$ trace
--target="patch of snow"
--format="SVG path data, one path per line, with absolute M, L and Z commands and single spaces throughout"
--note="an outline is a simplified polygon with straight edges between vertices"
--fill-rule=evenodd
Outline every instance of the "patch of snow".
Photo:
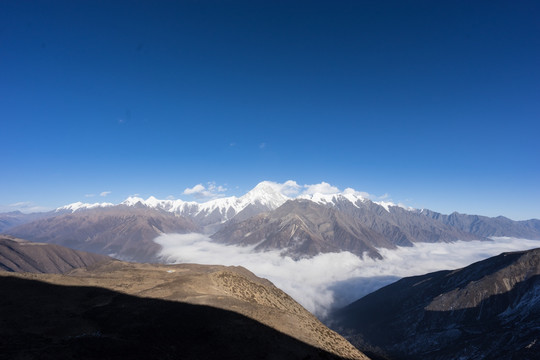
M 390 212 L 390 207 L 394 207 L 396 206 L 395 204 L 391 202 L 380 201 L 378 202 L 373 202 L 376 204 L 381 206 L 388 212 Z

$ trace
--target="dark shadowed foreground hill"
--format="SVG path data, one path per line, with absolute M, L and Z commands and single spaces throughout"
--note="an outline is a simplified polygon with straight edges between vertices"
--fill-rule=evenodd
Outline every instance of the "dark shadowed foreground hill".
M 395 359 L 540 359 L 540 248 L 528 251 L 505 253 L 454 271 L 442 271 L 420 276 L 405 278 L 364 297 L 335 314 L 336 324 L 358 348 L 379 357 Z
M 48 273 L 65 273 L 77 268 L 93 265 L 97 263 L 112 260 L 107 256 L 74 250 L 57 245 L 31 242 L 5 235 L 0 235 L 0 270 L 15 272 Z
M 112 261 L 85 269 L 76 269 L 67 275 L 45 274 L 27 274 L 0 272 L 0 359 L 57 359 L 61 358 L 92 359 L 367 359 L 361 353 L 339 335 L 326 327 L 291 298 L 268 281 L 257 277 L 244 268 L 234 267 L 194 265 L 163 265 L 137 264 Z

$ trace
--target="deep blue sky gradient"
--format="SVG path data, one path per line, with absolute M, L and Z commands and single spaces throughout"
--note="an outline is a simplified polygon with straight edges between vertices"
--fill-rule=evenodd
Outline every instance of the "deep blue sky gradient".
M 0 210 L 40 207 L 50 208 L 77 201 L 120 201 L 130 195 L 185 198 L 183 190 L 198 183 L 214 182 L 229 188 L 228 194 L 240 195 L 264 179 L 280 182 L 291 179 L 305 185 L 326 181 L 340 188 L 351 187 L 418 208 L 506 216 L 516 219 L 540 218 L 540 2 L 534 1 L 163 1 L 0 1 L 0 169 Z M 103 191 L 112 191 L 107 197 L 96 196 Z

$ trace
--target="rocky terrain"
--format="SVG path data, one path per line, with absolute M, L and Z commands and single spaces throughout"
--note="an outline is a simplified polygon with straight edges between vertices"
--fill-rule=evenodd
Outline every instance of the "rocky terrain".
M 443 271 L 403 279 L 366 296 L 334 314 L 334 326 L 360 349 L 375 358 L 392 359 L 537 359 L 540 352 L 540 249 L 528 251 L 505 253 L 454 271 Z
M 283 249 L 284 254 L 295 257 L 313 256 L 322 253 L 348 251 L 361 256 L 366 253 L 373 258 L 382 258 L 376 248 L 394 248 L 398 246 L 410 246 L 415 242 L 446 242 L 459 240 L 483 240 L 487 238 L 455 229 L 448 225 L 420 214 L 397 207 L 392 207 L 388 210 L 369 201 L 358 201 L 354 203 L 345 198 L 335 197 L 331 203 L 320 203 L 305 199 L 289 200 L 275 210 L 243 221 L 227 223 L 211 237 L 217 241 L 229 244 L 250 245 L 257 244 L 258 250 Z
M 0 235 L 0 270 L 12 272 L 47 273 L 65 273 L 77 268 L 86 267 L 94 264 L 112 260 L 108 256 L 101 255 L 73 250 L 68 248 L 52 244 L 40 243 L 35 243 L 5 235 Z
M 86 268 L 76 269 L 65 275 L 0 272 L 0 285 L 3 290 L 0 299 L 0 359 L 49 359 L 67 358 L 90 359 L 123 359 L 127 358 L 148 359 L 180 358 L 185 359 L 368 359 L 341 336 L 326 327 L 291 298 L 268 281 L 257 277 L 244 268 L 234 267 L 194 265 L 160 265 L 127 263 L 113 260 Z

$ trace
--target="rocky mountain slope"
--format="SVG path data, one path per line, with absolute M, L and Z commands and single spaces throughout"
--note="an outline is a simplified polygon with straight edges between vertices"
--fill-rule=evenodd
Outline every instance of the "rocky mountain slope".
M 454 271 L 442 271 L 400 280 L 364 297 L 334 314 L 335 325 L 360 349 L 378 358 L 401 359 L 537 359 L 540 352 L 540 248 L 528 251 L 505 253 Z
M 366 253 L 373 258 L 382 258 L 376 248 L 394 248 L 398 245 L 409 246 L 416 242 L 445 242 L 459 240 L 481 240 L 486 238 L 455 229 L 434 219 L 395 206 L 388 210 L 369 201 L 359 201 L 355 204 L 346 198 L 334 197 L 331 202 L 317 202 L 305 199 L 290 200 L 272 212 L 261 214 L 244 221 L 228 223 L 211 237 L 217 241 L 229 244 L 250 245 L 258 244 L 256 249 L 263 250 L 275 249 L 284 250 L 284 254 L 296 257 L 311 256 L 321 253 L 347 251 L 360 255 Z
M 0 285 L 3 290 L 0 299 L 0 358 L 46 359 L 50 358 L 121 359 L 164 359 L 171 358 L 194 359 L 368 359 L 341 336 L 326 327 L 291 298 L 268 281 L 257 277 L 244 268 L 234 267 L 194 265 L 162 265 L 140 264 L 111 261 L 83 269 L 77 269 L 66 275 L 0 273 Z
M 144 262 L 155 261 L 155 255 L 161 247 L 152 241 L 162 233 L 185 233 L 201 231 L 199 227 L 190 220 L 167 212 L 141 207 L 114 206 L 84 210 L 38 220 L 9 229 L 8 234 L 37 242 L 44 242 L 56 244 L 83 251 L 87 251 L 125 259 Z
M 216 240 L 227 244 L 250 245 L 257 245 L 255 250 L 264 250 L 275 249 L 284 250 L 284 254 L 295 257 L 313 256 L 322 252 L 337 252 L 346 250 L 359 254 L 367 252 L 374 257 L 380 256 L 375 247 L 391 247 L 395 246 L 381 235 L 362 225 L 356 219 L 345 216 L 334 208 L 318 204 L 308 200 L 290 200 L 274 211 L 256 216 L 242 222 L 228 224 L 211 237 Z
M 39 243 L 35 243 L 5 235 L 0 235 L 0 270 L 12 272 L 51 273 L 65 273 L 77 268 L 93 265 L 97 263 L 112 260 L 109 257 L 102 255 L 73 250 L 65 247 L 51 244 Z

